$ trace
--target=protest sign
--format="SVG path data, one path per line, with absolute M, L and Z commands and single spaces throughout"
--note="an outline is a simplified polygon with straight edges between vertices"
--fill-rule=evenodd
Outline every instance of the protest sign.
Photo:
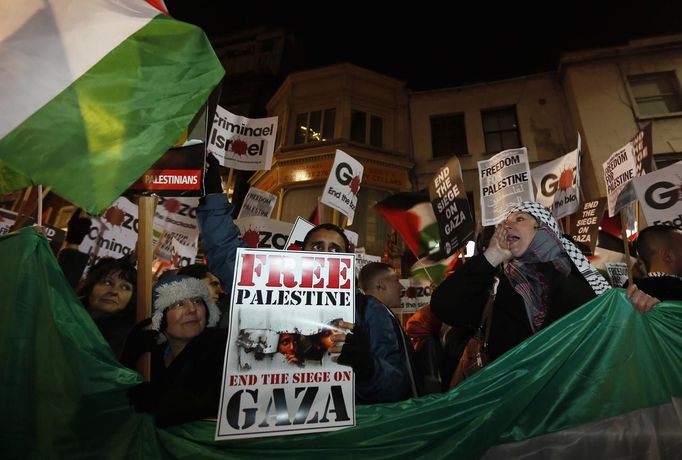
M 457 158 L 453 157 L 446 165 L 440 168 L 429 184 L 429 193 L 432 206 L 439 226 L 440 240 L 440 250 L 448 257 L 464 246 L 473 234 L 474 223 L 462 178 L 461 167 Z
M 250 187 L 245 197 L 239 213 L 238 218 L 242 218 L 252 216 L 260 216 L 268 218 L 270 217 L 275 206 L 277 196 L 268 192 L 258 189 L 254 187 Z
M 320 201 L 347 216 L 350 221 L 352 221 L 357 203 L 357 197 L 362 180 L 363 168 L 362 164 L 346 153 L 337 149 L 331 172 L 328 178 Z
M 597 241 L 599 228 L 603 215 L 606 204 L 606 198 L 599 198 L 599 199 L 583 203 L 577 214 L 575 219 L 571 219 L 571 227 L 568 232 L 576 242 L 581 243 L 580 246 L 587 255 L 593 255 Z
M 332 345 L 328 338 L 339 326 L 341 321 L 354 322 L 355 285 L 354 258 L 352 254 L 317 253 L 298 251 L 278 251 L 238 248 L 231 302 L 229 328 L 219 412 L 215 440 L 329 431 L 355 425 L 353 374 L 351 368 L 333 362 L 327 350 Z
M 112 257 L 116 259 L 130 255 L 135 249 L 138 231 L 138 211 L 137 206 L 124 197 L 119 197 L 99 218 L 92 218 L 92 226 L 79 247 L 79 251 L 91 255 L 83 275 L 88 271 L 91 266 L 103 257 Z
M 648 225 L 670 225 L 682 229 L 682 197 L 681 193 L 682 181 L 682 161 L 667 167 L 636 178 L 632 181 L 635 191 Z
M 393 313 L 397 314 L 404 313 L 414 313 L 420 308 L 430 303 L 431 293 L 431 281 L 425 280 L 399 279 L 402 286 L 400 295 L 401 297 L 401 303 L 400 308 L 392 308 Z
M 478 161 L 482 218 L 482 226 L 495 225 L 505 218 L 514 206 L 524 201 L 532 201 L 532 191 L 531 176 L 528 163 L 526 147 L 522 148 L 506 150 L 495 155 L 488 160 Z
M 649 124 L 635 135 L 629 142 L 610 156 L 607 161 L 603 163 L 604 177 L 607 191 L 609 218 L 613 216 L 630 203 L 636 200 L 636 194 L 631 180 L 635 177 L 643 176 L 652 170 L 652 138 L 651 125 Z
M 267 170 L 271 168 L 278 122 L 278 117 L 254 119 L 236 115 L 217 105 L 208 142 L 207 148 L 218 160 L 221 165 L 241 170 L 255 171 L 260 170 Z
M 614 287 L 623 287 L 624 283 L 628 280 L 628 271 L 627 264 L 623 262 L 605 262 L 605 266 L 610 280 L 611 285 Z
M 286 243 L 292 229 L 292 224 L 269 218 L 260 216 L 251 216 L 234 220 L 235 224 L 239 227 L 244 243 L 250 248 L 276 249 L 281 250 L 287 248 Z
M 128 189 L 128 193 L 133 192 L 137 194 L 145 192 L 152 192 L 158 196 L 175 197 L 185 196 L 198 197 L 203 195 L 203 174 L 205 162 L 205 144 L 200 141 L 189 141 L 185 144 L 169 150 L 161 157 Z
M 554 160 L 532 169 L 531 174 L 536 190 L 535 201 L 549 208 L 557 219 L 575 213 L 579 206 L 579 166 L 580 138 L 578 135 L 578 148 Z

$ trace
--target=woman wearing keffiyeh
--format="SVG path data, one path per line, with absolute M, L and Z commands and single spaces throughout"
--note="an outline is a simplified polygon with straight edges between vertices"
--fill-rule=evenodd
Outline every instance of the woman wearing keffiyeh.
M 515 207 L 504 221 L 498 224 L 485 252 L 472 258 L 437 288 L 430 301 L 433 312 L 446 323 L 459 327 L 470 327 L 473 333 L 480 323 L 483 309 L 495 276 L 501 278 L 494 304 L 488 351 L 493 359 L 527 338 L 610 288 L 606 281 L 573 244 L 561 234 L 557 222 L 547 208 L 535 202 L 523 202 Z M 657 301 L 633 287 L 629 295 L 640 311 L 648 309 Z

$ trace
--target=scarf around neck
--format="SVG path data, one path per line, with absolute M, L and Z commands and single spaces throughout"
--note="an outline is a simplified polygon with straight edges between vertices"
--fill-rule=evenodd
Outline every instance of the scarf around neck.
M 542 326 L 546 317 L 550 301 L 550 293 L 552 274 L 546 273 L 548 262 L 562 276 L 567 276 L 571 270 L 571 262 L 569 257 L 557 237 L 543 222 L 539 227 L 527 250 L 518 258 L 513 259 L 504 265 L 504 271 L 514 289 L 523 299 L 530 324 L 533 332 L 538 331 Z

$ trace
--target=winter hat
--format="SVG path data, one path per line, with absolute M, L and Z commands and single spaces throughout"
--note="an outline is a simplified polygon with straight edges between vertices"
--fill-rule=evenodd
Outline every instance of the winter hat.
M 611 288 L 611 287 L 601 274 L 589 262 L 579 249 L 561 233 L 557 222 L 549 209 L 539 203 L 526 201 L 517 205 L 509 212 L 525 212 L 531 215 L 538 220 L 541 224 L 545 224 L 559 239 L 568 255 L 578 269 L 581 274 L 588 282 L 594 292 L 598 295 Z
M 184 275 L 170 275 L 162 278 L 155 285 L 153 291 L 153 304 L 154 312 L 152 316 L 152 330 L 160 331 L 162 321 L 164 313 L 169 307 L 175 303 L 183 300 L 198 297 L 202 297 L 207 309 L 206 327 L 213 327 L 218 323 L 220 316 L 220 312 L 216 305 L 212 302 L 208 288 L 204 281 Z

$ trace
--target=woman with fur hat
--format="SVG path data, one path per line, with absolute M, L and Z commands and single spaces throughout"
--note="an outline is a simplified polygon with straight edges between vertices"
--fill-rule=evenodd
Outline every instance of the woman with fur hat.
M 504 221 L 497 225 L 489 245 L 484 252 L 473 257 L 457 271 L 441 283 L 432 295 L 431 306 L 434 313 L 447 324 L 470 329 L 472 333 L 478 328 L 495 276 L 500 280 L 493 306 L 492 320 L 488 344 L 490 357 L 494 359 L 532 335 L 610 288 L 607 282 L 574 245 L 560 233 L 557 222 L 547 208 L 535 202 L 523 202 L 516 206 Z M 633 287 L 628 294 L 639 311 L 645 311 L 658 301 Z
M 212 300 L 207 286 L 202 280 L 182 275 L 171 275 L 159 280 L 153 290 L 153 303 L 154 311 L 151 321 L 151 328 L 159 333 L 159 344 L 152 350 L 151 367 L 151 381 L 132 388 L 129 397 L 136 410 L 155 413 L 157 426 L 168 426 L 199 419 L 216 417 L 218 411 L 226 337 L 223 332 L 213 327 L 219 322 L 220 312 Z

